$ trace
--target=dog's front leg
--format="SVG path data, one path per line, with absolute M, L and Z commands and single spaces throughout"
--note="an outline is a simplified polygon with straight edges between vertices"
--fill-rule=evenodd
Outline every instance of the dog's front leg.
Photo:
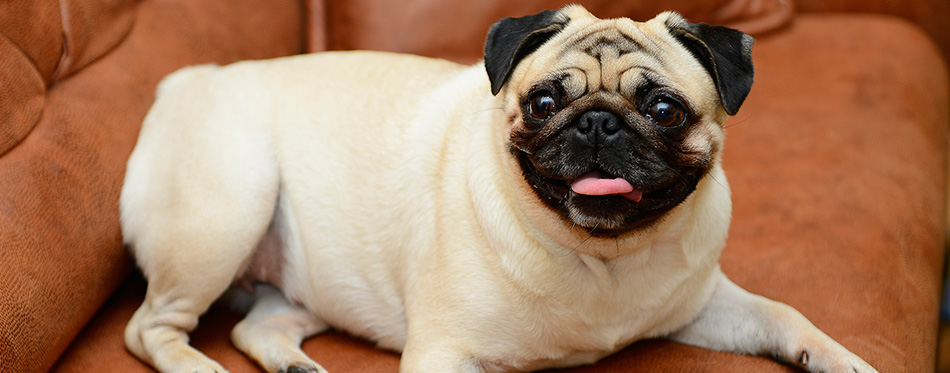
M 799 366 L 810 372 L 877 372 L 874 368 L 852 353 L 818 329 L 799 312 L 790 306 L 748 292 L 733 283 L 720 273 L 718 283 L 711 299 L 695 320 L 669 337 L 673 340 L 710 349 L 749 354 L 763 354 L 772 355 L 778 360 Z

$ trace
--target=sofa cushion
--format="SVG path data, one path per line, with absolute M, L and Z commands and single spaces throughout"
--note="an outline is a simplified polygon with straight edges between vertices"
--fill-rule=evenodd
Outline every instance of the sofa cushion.
M 51 82 L 55 70 L 59 62 L 62 49 L 63 39 L 60 2 L 55 0 L 29 0 L 25 1 L 8 1 L 0 3 L 0 35 L 14 45 L 27 58 L 33 63 L 34 67 L 47 84 Z
M 45 92 L 45 83 L 43 77 L 36 67 L 33 60 L 17 45 L 3 35 L 0 35 L 0 157 L 18 144 L 33 128 L 41 115 L 44 106 Z
M 931 40 L 917 28 L 895 17 L 840 14 L 801 16 L 791 28 L 760 38 L 753 49 L 757 81 L 740 113 L 729 121 L 724 166 L 733 189 L 735 218 L 721 262 L 724 272 L 745 289 L 791 304 L 812 320 L 817 326 L 882 371 L 925 371 L 933 368 L 942 257 L 944 210 L 946 205 L 948 98 L 947 70 Z M 593 366 L 568 370 L 580 372 L 631 371 L 789 372 L 796 370 L 765 358 L 716 352 L 659 340 L 642 341 Z M 123 348 L 121 331 L 144 296 L 144 283 L 133 277 L 86 328 L 55 367 L 57 371 L 97 371 L 120 367 L 124 371 L 150 371 Z M 302 349 L 332 372 L 394 372 L 398 366 L 398 355 L 332 331 L 305 341 Z M 230 345 L 229 330 L 241 317 L 220 304 L 203 317 L 191 338 L 195 346 L 234 372 L 258 371 L 253 362 Z
M 79 70 L 107 53 L 126 37 L 135 19 L 135 0 L 70 0 L 60 2 L 62 16 L 63 52 L 53 80 L 59 80 Z
M 0 156 L 16 145 L 32 130 L 39 118 L 43 105 L 46 85 L 51 81 L 59 59 L 62 43 L 61 24 L 59 2 L 48 1 L 9 1 L 0 3 Z M 27 19 L 31 22 L 22 22 Z
M 0 57 L 2 70 L 0 76 L 0 156 L 18 144 L 36 125 L 44 104 L 45 87 L 77 70 L 108 52 L 125 37 L 132 24 L 134 7 L 133 0 L 62 1 L 32 0 L 3 2 L 0 6 Z

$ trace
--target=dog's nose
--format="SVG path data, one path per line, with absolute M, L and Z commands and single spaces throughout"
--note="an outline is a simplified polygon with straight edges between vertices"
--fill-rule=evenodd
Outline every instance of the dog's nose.
M 597 147 L 607 145 L 615 139 L 622 126 L 620 117 L 609 111 L 597 110 L 592 110 L 584 113 L 579 117 L 575 125 L 576 133 L 580 140 L 592 146 Z

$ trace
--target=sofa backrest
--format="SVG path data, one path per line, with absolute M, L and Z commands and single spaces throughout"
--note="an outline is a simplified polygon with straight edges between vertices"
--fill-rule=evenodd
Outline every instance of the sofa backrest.
M 309 46 L 310 51 L 366 49 L 400 52 L 443 58 L 470 64 L 482 57 L 483 45 L 489 26 L 500 18 L 532 14 L 545 9 L 556 9 L 571 3 L 579 3 L 601 18 L 627 17 L 639 21 L 650 19 L 662 11 L 673 10 L 681 13 L 693 22 L 704 22 L 732 26 L 751 34 L 758 34 L 781 27 L 791 20 L 793 13 L 793 3 L 787 0 L 682 0 L 648 1 L 586 0 L 577 1 L 557 0 L 494 0 L 461 2 L 437 0 L 390 1 L 386 0 L 308 0 L 308 10 L 310 19 Z
M 56 81 L 74 73 L 114 48 L 126 35 L 132 27 L 134 6 L 134 0 L 45 0 L 41 1 L 7 1 L 0 3 L 0 81 L 3 85 L 0 89 L 0 157 L 17 144 L 29 133 L 38 121 L 43 107 L 46 88 Z

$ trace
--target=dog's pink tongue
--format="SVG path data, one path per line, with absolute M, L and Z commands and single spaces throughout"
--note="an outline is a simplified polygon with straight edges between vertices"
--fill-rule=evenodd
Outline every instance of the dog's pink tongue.
M 577 194 L 598 196 L 607 195 L 620 195 L 639 203 L 642 197 L 642 192 L 636 189 L 629 182 L 622 178 L 609 179 L 596 172 L 592 172 L 581 177 L 572 183 L 571 188 Z

